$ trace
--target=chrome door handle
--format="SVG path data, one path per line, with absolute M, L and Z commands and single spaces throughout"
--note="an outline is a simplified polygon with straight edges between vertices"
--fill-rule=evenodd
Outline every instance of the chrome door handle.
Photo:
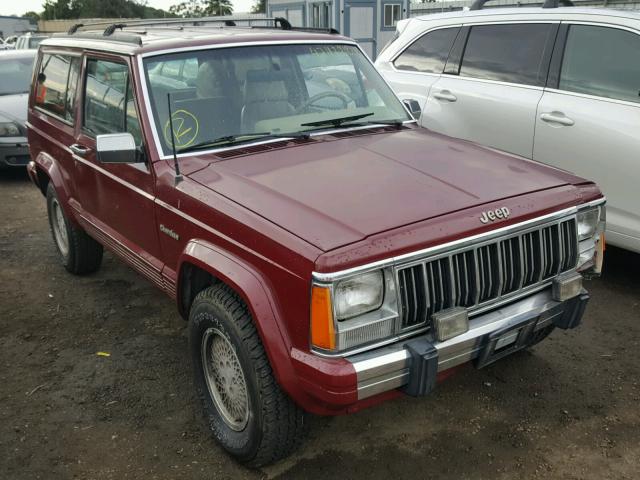
M 457 99 L 457 97 L 447 90 L 443 90 L 441 91 L 433 94 L 433 97 L 439 100 L 441 100 L 451 102 L 455 102 Z
M 566 126 L 573 126 L 575 122 L 570 118 L 566 116 L 560 112 L 553 112 L 549 113 L 543 113 L 540 115 L 540 119 L 548 123 L 555 123 Z
M 89 148 L 79 144 L 73 144 L 69 146 L 69 147 L 72 152 L 77 155 L 83 157 L 88 154 L 90 150 Z

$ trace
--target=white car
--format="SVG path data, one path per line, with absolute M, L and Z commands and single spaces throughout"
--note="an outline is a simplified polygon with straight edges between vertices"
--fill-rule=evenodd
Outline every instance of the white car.
M 50 36 L 46 35 L 39 35 L 28 33 L 27 34 L 17 37 L 15 44 L 15 49 L 18 50 L 37 49 L 39 44 Z
M 561 168 L 597 182 L 607 196 L 607 242 L 640 253 L 640 13 L 590 8 L 508 8 L 471 10 L 423 16 L 399 21 L 395 40 L 379 55 L 376 66 L 424 127 L 448 135 L 469 140 Z

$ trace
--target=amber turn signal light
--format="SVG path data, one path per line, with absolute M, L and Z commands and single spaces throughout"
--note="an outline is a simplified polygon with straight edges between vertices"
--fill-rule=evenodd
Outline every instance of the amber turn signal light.
M 335 350 L 335 332 L 330 290 L 328 287 L 313 286 L 311 298 L 311 344 L 315 347 L 327 350 Z

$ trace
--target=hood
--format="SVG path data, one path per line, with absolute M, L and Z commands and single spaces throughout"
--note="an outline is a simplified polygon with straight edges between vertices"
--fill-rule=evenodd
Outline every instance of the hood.
M 4 95 L 0 96 L 0 116 L 12 121 L 17 121 L 23 127 L 27 119 L 28 93 L 21 93 L 23 94 Z
M 245 207 L 325 251 L 361 240 L 373 234 L 501 199 L 566 185 L 580 179 L 564 172 L 513 156 L 493 151 L 468 142 L 460 141 L 417 128 L 401 131 L 357 136 L 338 140 L 323 140 L 321 136 L 307 144 L 219 161 L 189 175 L 194 180 Z

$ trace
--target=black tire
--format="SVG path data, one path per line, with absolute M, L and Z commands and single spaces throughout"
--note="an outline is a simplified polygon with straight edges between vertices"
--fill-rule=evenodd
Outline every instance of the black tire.
M 46 195 L 49 223 L 55 245 L 63 265 L 71 273 L 78 275 L 92 273 L 99 269 L 103 255 L 103 247 L 83 230 L 69 222 L 60 204 L 53 185 L 49 182 Z M 66 249 L 64 243 L 63 236 L 66 241 Z
M 197 295 L 190 310 L 189 321 L 189 344 L 194 370 L 196 391 L 202 402 L 213 436 L 226 450 L 240 462 L 250 467 L 260 467 L 274 462 L 287 456 L 299 446 L 306 434 L 307 424 L 305 414 L 280 388 L 275 379 L 260 338 L 247 307 L 234 291 L 225 285 L 220 284 L 204 290 Z M 230 420 L 237 421 L 233 428 L 224 416 L 225 404 L 221 397 L 228 394 L 227 401 L 235 392 L 226 384 L 238 386 L 242 393 L 231 401 L 232 406 L 241 405 L 239 414 Z M 233 371 L 233 380 L 218 384 L 221 390 L 216 390 L 214 378 L 224 381 L 224 358 L 232 358 L 231 364 L 239 367 L 243 374 L 238 377 L 238 370 L 231 368 L 227 362 L 226 371 Z M 203 359 L 213 348 L 217 346 L 229 344 L 234 354 L 216 355 L 214 366 L 214 353 L 210 353 L 211 360 Z M 221 392 L 217 404 L 214 398 L 214 391 Z M 238 419 L 245 418 L 244 423 Z

